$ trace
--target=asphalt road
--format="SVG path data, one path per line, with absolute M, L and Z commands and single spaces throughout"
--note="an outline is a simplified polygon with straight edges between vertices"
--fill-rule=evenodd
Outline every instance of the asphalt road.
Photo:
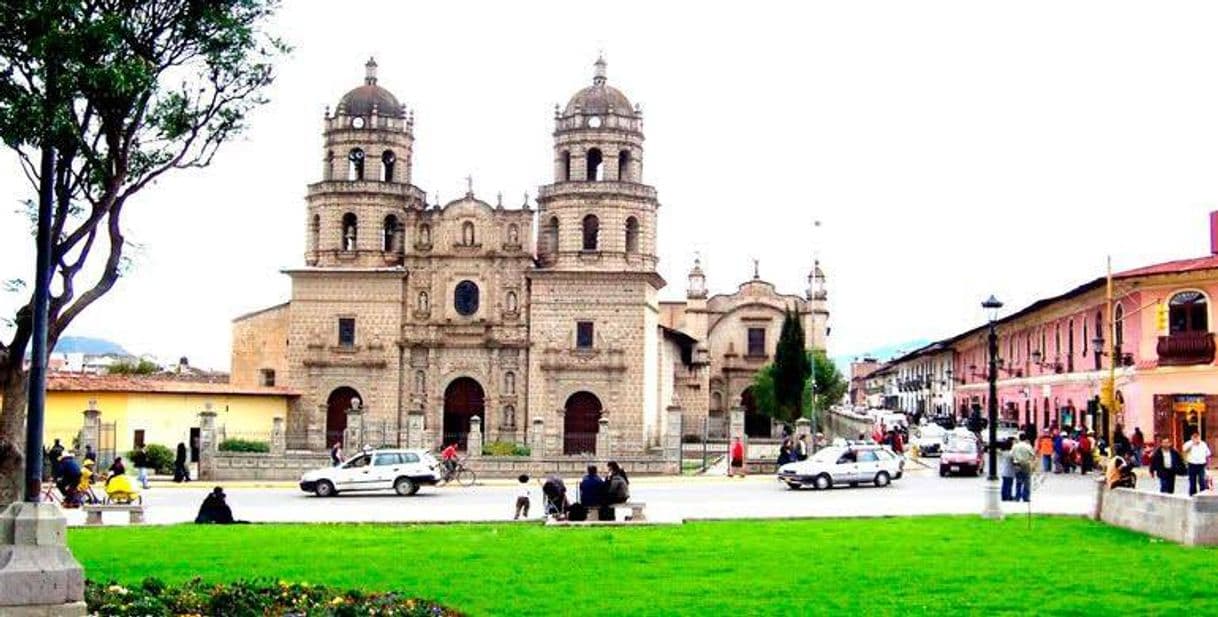
M 934 470 L 913 469 L 887 487 L 836 488 L 828 491 L 791 490 L 768 475 L 745 478 L 699 477 L 634 478 L 631 487 L 632 501 L 646 501 L 648 518 L 657 522 L 689 519 L 887 516 L 979 513 L 983 505 L 983 479 L 974 477 L 940 478 Z M 235 517 L 254 522 L 395 522 L 510 521 L 520 486 L 514 482 L 498 480 L 466 488 L 457 486 L 425 487 L 414 497 L 400 497 L 393 493 L 346 493 L 330 498 L 319 498 L 283 484 L 267 486 L 227 485 L 225 489 Z M 1033 495 L 1031 512 L 1084 515 L 1093 509 L 1095 476 L 1048 475 Z M 147 523 L 160 524 L 192 521 L 199 505 L 214 484 L 198 482 L 185 485 L 155 486 L 144 493 Z M 533 519 L 541 517 L 541 489 L 536 482 L 530 485 Z M 1028 504 L 1004 503 L 1008 515 L 1027 513 Z M 106 513 L 105 524 L 126 524 L 127 515 L 121 513 Z M 69 525 L 84 524 L 84 512 L 67 511 Z M 568 490 L 574 495 L 577 478 L 567 479 Z

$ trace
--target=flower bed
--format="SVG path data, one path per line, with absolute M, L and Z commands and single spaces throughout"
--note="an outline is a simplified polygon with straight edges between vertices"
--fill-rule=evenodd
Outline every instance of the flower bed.
M 355 590 L 343 591 L 327 587 L 265 580 L 238 581 L 225 584 L 207 584 L 197 578 L 180 585 L 168 585 L 155 578 L 146 578 L 139 587 L 126 587 L 113 583 L 101 584 L 90 581 L 86 584 L 85 598 L 90 615 L 172 617 L 216 615 L 290 617 L 353 616 L 434 617 L 457 616 L 462 614 L 428 600 L 412 598 L 396 593 L 374 593 Z

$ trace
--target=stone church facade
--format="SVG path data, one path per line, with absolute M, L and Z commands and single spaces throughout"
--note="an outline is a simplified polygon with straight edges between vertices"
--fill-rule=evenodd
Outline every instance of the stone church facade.
M 643 182 L 643 111 L 607 82 L 605 61 L 599 59 L 592 82 L 555 111 L 553 182 L 540 188 L 535 205 L 480 201 L 472 191 L 446 204 L 428 203 L 427 194 L 412 183 L 414 115 L 378 82 L 375 61 L 368 61 L 364 84 L 348 92 L 324 118 L 321 180 L 307 187 L 305 222 L 308 243 L 303 266 L 283 271 L 292 278 L 292 300 L 233 320 L 232 382 L 287 386 L 302 394 L 286 421 L 288 447 L 318 451 L 343 438 L 350 408 L 357 408 L 366 425 L 379 426 L 378 442 L 429 447 L 456 441 L 463 446 L 473 423 L 488 441 L 527 443 L 552 455 L 591 454 L 612 442 L 615 455 L 648 453 L 675 431 L 699 434 L 707 423 L 722 426 L 728 408 L 748 404 L 747 383 L 773 353 L 784 308 L 795 307 L 804 321 L 810 348 L 824 348 L 828 331 L 823 272 L 815 266 L 804 296 L 784 295 L 756 276 L 732 294 L 707 297 L 704 274 L 695 262 L 685 302 L 660 302 L 658 293 L 666 284 L 657 271 L 657 191 Z

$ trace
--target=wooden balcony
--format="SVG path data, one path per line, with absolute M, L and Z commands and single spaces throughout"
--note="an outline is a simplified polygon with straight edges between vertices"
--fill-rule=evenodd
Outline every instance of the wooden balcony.
M 1210 332 L 1184 332 L 1158 338 L 1157 351 L 1160 366 L 1175 366 L 1209 364 L 1213 363 L 1215 355 L 1215 347 L 1214 334 Z

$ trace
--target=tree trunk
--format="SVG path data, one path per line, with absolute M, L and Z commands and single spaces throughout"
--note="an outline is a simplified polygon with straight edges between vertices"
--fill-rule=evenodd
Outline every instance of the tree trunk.
M 0 395 L 4 396 L 0 408 L 0 507 L 21 500 L 24 486 L 24 460 L 27 395 L 27 377 L 25 371 L 18 367 L 6 367 L 0 377 Z

